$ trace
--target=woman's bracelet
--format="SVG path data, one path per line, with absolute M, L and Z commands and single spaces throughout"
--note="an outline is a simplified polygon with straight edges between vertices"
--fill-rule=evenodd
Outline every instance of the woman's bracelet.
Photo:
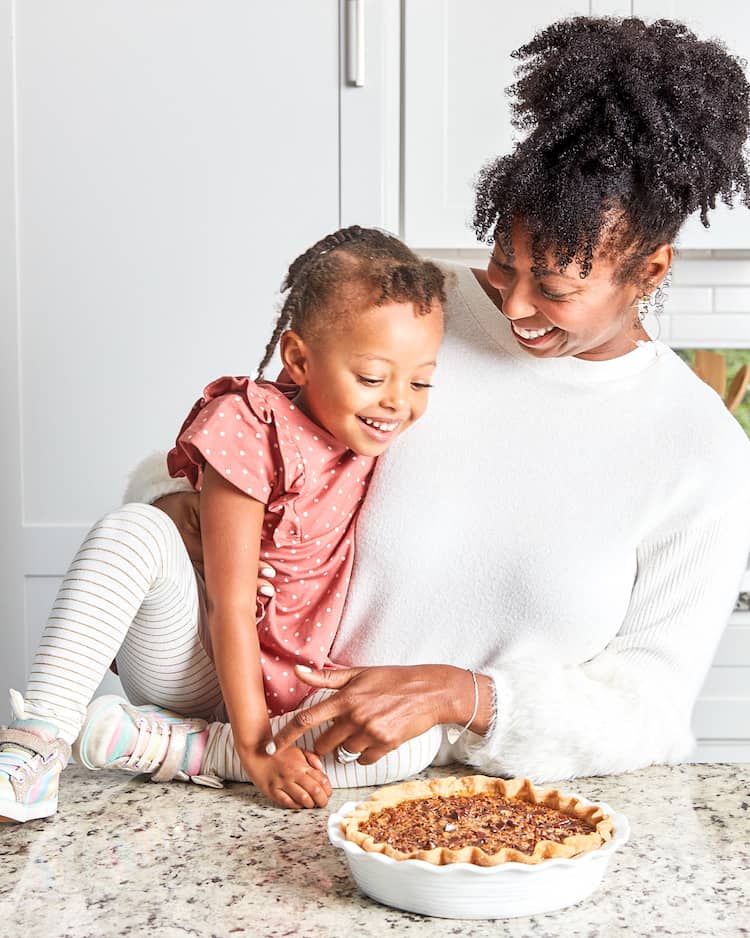
M 474 707 L 470 718 L 466 724 L 462 729 L 458 730 L 454 727 L 447 728 L 446 734 L 448 741 L 451 745 L 467 732 L 476 718 L 479 706 L 479 690 L 476 672 L 471 669 L 467 669 L 472 677 L 474 689 Z

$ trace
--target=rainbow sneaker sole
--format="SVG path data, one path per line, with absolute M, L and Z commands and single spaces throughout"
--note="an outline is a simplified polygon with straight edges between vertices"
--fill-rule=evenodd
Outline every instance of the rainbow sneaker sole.
M 17 723 L 13 726 L 0 728 L 0 813 L 0 820 L 24 822 L 53 815 L 57 811 L 59 777 L 70 756 L 71 747 L 63 739 L 53 737 L 36 729 L 28 729 Z
M 188 739 L 206 731 L 207 724 L 205 720 L 186 717 L 168 710 L 149 705 L 135 706 L 124 698 L 114 695 L 105 695 L 94 700 L 89 706 L 81 732 L 73 745 L 73 755 L 77 762 L 89 769 L 95 770 L 117 768 L 136 774 L 151 774 L 153 781 L 164 782 L 176 779 L 193 782 L 211 787 L 223 787 L 219 779 L 199 774 L 200 762 L 200 750 L 191 756 L 192 750 Z

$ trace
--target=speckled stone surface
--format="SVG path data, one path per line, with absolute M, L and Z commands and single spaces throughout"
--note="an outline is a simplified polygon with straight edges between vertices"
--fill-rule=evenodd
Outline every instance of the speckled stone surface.
M 19 825 L 0 825 L 0 933 L 6 938 L 109 938 L 113 936 L 172 938 L 246 935 L 255 938 L 336 938 L 396 935 L 537 938 L 608 938 L 612 936 L 750 936 L 750 766 L 705 764 L 653 768 L 619 776 L 577 780 L 559 787 L 604 801 L 630 818 L 632 838 L 611 860 L 600 889 L 575 907 L 536 917 L 488 921 L 425 918 L 377 905 L 356 891 L 343 854 L 328 844 L 326 826 L 329 809 L 291 813 L 267 804 L 252 786 L 233 785 L 214 790 L 177 782 L 161 785 L 119 772 L 91 773 L 71 765 L 64 774 L 58 814 L 52 819 Z M 335 791 L 330 807 L 365 798 L 369 789 Z M 469 774 L 465 767 L 429 770 L 428 775 Z

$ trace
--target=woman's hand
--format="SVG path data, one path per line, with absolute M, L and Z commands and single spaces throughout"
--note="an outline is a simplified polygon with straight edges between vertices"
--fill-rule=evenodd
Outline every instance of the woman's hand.
M 269 799 L 286 808 L 292 809 L 322 807 L 328 803 L 332 789 L 318 756 L 314 753 L 293 747 L 271 756 L 264 753 L 240 754 L 243 767 L 254 783 Z
M 340 745 L 349 751 L 361 753 L 358 762 L 363 765 L 372 764 L 406 741 L 441 723 L 465 723 L 471 715 L 474 704 L 474 685 L 470 672 L 447 665 L 419 665 L 415 666 L 386 666 L 362 668 L 311 670 L 299 665 L 295 669 L 298 677 L 312 687 L 337 689 L 331 697 L 309 708 L 299 710 L 272 741 L 278 755 L 311 728 L 328 721 L 333 723 L 316 741 L 315 751 L 322 756 L 332 752 Z M 479 713 L 472 727 L 477 732 L 485 732 L 490 722 L 491 693 L 488 678 L 478 675 L 481 681 Z

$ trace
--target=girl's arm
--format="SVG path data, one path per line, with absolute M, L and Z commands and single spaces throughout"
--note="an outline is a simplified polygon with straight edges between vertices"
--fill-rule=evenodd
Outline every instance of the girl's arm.
M 150 503 L 170 517 L 180 534 L 194 568 L 205 581 L 205 575 L 200 525 L 200 494 L 192 490 L 188 492 L 180 491 L 162 496 Z M 262 592 L 261 587 L 273 587 L 269 578 L 275 577 L 275 570 L 259 559 L 256 586 L 256 592 Z
M 233 732 L 236 750 L 248 775 L 267 796 L 287 807 L 309 807 L 326 804 L 331 789 L 316 757 L 299 749 L 269 757 L 264 748 L 271 735 L 263 684 L 260 650 L 255 622 L 256 610 L 256 578 L 265 506 L 226 481 L 207 462 L 200 499 L 200 520 L 207 598 L 208 622 L 216 669 Z

